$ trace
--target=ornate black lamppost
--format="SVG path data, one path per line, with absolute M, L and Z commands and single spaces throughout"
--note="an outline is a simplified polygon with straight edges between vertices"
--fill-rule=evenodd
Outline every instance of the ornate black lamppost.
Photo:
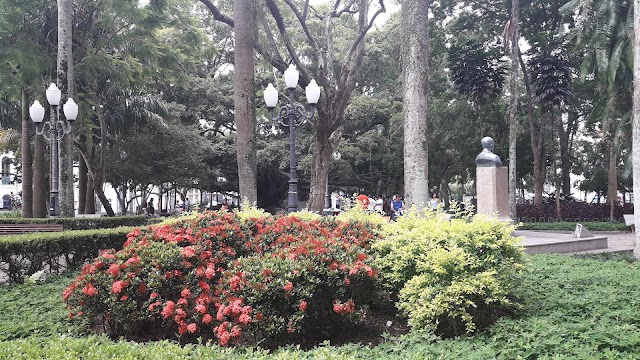
M 47 100 L 51 107 L 50 114 L 50 120 L 43 123 L 45 112 L 44 107 L 36 100 L 29 110 L 31 119 L 36 125 L 36 131 L 37 135 L 42 135 L 46 140 L 50 141 L 51 181 L 50 198 L 50 205 L 49 212 L 50 216 L 59 216 L 58 196 L 59 190 L 59 159 L 58 144 L 61 139 L 72 130 L 72 125 L 76 118 L 78 113 L 78 106 L 70 97 L 62 108 L 67 121 L 58 120 L 58 108 L 61 97 L 61 92 L 53 82 L 46 91 Z
M 282 125 L 289 128 L 290 134 L 289 144 L 290 156 L 289 191 L 288 192 L 288 213 L 295 212 L 298 210 L 298 200 L 297 187 L 298 183 L 297 172 L 297 165 L 295 153 L 295 128 L 310 119 L 314 116 L 314 111 L 320 95 L 320 88 L 313 79 L 306 88 L 306 95 L 307 101 L 311 107 L 308 111 L 303 104 L 295 101 L 295 90 L 297 86 L 299 78 L 299 73 L 294 65 L 290 65 L 288 69 L 284 72 L 285 82 L 289 91 L 289 103 L 283 106 L 276 112 L 275 110 L 278 100 L 278 92 L 270 82 L 264 92 L 264 100 L 270 112 L 271 121 L 277 121 Z

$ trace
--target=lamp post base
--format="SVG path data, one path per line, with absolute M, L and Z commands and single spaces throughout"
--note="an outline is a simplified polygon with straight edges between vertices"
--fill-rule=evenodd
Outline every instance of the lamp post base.
M 55 217 L 59 216 L 59 212 L 58 195 L 57 193 L 52 193 L 51 196 L 50 201 L 49 214 L 51 217 Z

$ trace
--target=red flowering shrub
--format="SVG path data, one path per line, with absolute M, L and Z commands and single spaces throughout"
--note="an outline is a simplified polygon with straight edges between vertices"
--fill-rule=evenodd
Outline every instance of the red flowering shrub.
M 85 316 L 113 337 L 124 336 L 130 338 L 143 334 L 144 338 L 166 338 L 178 334 L 183 338 L 216 337 L 221 345 L 234 344 L 244 339 L 253 340 L 265 338 L 276 340 L 301 331 L 326 330 L 336 325 L 361 318 L 368 303 L 377 298 L 377 270 L 371 267 L 368 252 L 369 243 L 374 236 L 371 228 L 362 224 L 338 222 L 334 220 L 306 221 L 290 217 L 240 218 L 237 214 L 215 212 L 201 215 L 196 219 L 130 233 L 122 251 L 106 251 L 83 269 L 82 274 L 63 292 L 63 298 L 73 312 L 69 316 Z

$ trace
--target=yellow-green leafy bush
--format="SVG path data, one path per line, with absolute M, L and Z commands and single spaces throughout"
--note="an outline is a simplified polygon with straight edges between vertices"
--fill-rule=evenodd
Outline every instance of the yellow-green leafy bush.
M 398 295 L 398 309 L 409 317 L 409 324 L 415 328 L 432 330 L 445 335 L 455 335 L 472 332 L 489 323 L 515 306 L 509 298 L 523 268 L 524 256 L 518 240 L 511 235 L 515 227 L 511 225 L 478 216 L 474 218 L 465 214 L 458 214 L 449 221 L 439 212 L 412 210 L 384 228 L 385 235 L 372 246 L 378 255 L 376 263 L 387 286 Z

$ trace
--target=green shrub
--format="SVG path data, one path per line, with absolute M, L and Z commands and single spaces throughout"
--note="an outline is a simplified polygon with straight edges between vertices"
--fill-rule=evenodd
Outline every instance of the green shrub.
M 155 223 L 160 223 L 163 219 L 157 218 L 151 218 L 142 215 L 138 216 L 127 216 L 107 217 L 85 218 L 0 218 L 0 224 L 62 224 L 65 231 L 68 230 L 86 230 L 121 227 L 126 226 L 144 226 Z
M 416 331 L 401 337 L 389 337 L 387 341 L 374 347 L 358 344 L 335 346 L 325 343 L 308 350 L 290 346 L 271 351 L 252 347 L 223 348 L 208 344 L 181 344 L 171 341 L 151 341 L 140 343 L 119 340 L 114 341 L 102 336 L 59 336 L 68 333 L 77 335 L 79 329 L 69 326 L 66 316 L 67 312 L 60 301 L 59 295 L 68 280 L 58 279 L 40 286 L 0 286 L 0 359 L 200 359 L 204 358 L 223 359 L 497 359 L 636 359 L 640 353 L 640 328 L 638 324 L 638 293 L 635 289 L 640 288 L 640 262 L 587 260 L 555 255 L 532 255 L 514 295 L 522 299 L 523 304 L 514 317 L 503 317 L 489 330 L 475 335 L 444 339 Z
M 0 219 L 9 218 L 20 218 L 22 217 L 21 212 L 20 210 L 11 210 L 7 211 L 0 211 Z
M 0 274 L 6 276 L 10 281 L 21 282 L 24 276 L 45 269 L 56 272 L 69 268 L 74 268 L 97 256 L 100 250 L 112 248 L 120 249 L 126 238 L 126 234 L 134 230 L 131 226 L 112 229 L 84 230 L 46 233 L 36 233 L 16 235 L 9 235 L 0 237 Z
M 577 222 L 539 222 L 535 223 L 522 223 L 518 225 L 518 230 L 539 230 L 574 231 L 576 227 Z M 630 228 L 623 223 L 611 222 L 582 222 L 581 224 L 591 231 L 628 231 Z
M 215 336 L 223 346 L 259 338 L 273 341 L 304 330 L 312 334 L 331 328 L 333 324 L 361 319 L 367 304 L 375 300 L 377 271 L 370 265 L 371 259 L 366 249 L 374 234 L 364 224 L 339 222 L 334 219 L 304 221 L 294 216 L 258 217 L 240 216 L 236 213 L 210 212 L 195 218 L 130 233 L 122 251 L 104 251 L 93 263 L 84 266 L 81 275 L 63 292 L 63 298 L 72 310 L 72 315 L 90 319 L 113 337 L 137 338 L 142 333 L 145 339 L 173 337 L 177 333 L 182 339 L 195 340 L 199 335 L 208 338 Z
M 480 217 L 471 218 L 460 215 L 450 221 L 430 210 L 419 212 L 414 210 L 407 213 L 385 228 L 385 238 L 372 245 L 378 256 L 376 263 L 388 287 L 399 294 L 398 309 L 409 317 L 409 323 L 413 328 L 433 330 L 446 335 L 456 335 L 470 333 L 494 320 L 504 311 L 515 307 L 509 297 L 518 280 L 518 276 L 523 269 L 524 255 L 518 239 L 511 236 L 514 226 Z

